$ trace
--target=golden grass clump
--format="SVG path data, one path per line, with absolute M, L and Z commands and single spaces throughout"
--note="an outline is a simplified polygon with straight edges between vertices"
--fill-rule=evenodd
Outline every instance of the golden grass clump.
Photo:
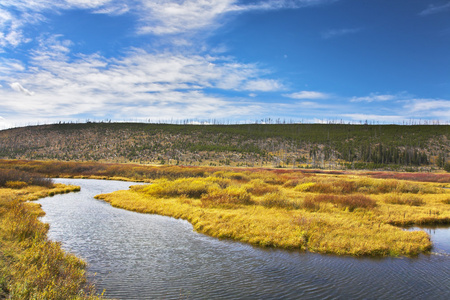
M 248 192 L 256 196 L 261 196 L 270 193 L 276 192 L 279 190 L 278 186 L 272 185 L 265 182 L 261 179 L 254 179 L 245 185 L 245 186 Z
M 208 193 L 209 189 L 220 188 L 220 182 L 223 182 L 223 179 L 211 177 L 206 178 L 208 179 L 196 178 L 182 178 L 171 181 L 162 179 L 157 181 L 153 184 L 147 186 L 143 188 L 143 192 L 151 196 L 164 197 L 182 196 L 182 195 L 193 198 L 200 198 L 203 194 Z
M 389 204 L 397 204 L 401 205 L 420 206 L 425 204 L 425 203 L 421 197 L 416 195 L 395 193 L 393 194 L 389 194 L 385 197 L 384 201 Z
M 299 208 L 299 204 L 292 199 L 283 191 L 276 191 L 271 193 L 265 194 L 260 203 L 262 206 L 271 208 L 274 207 L 278 208 L 295 209 Z
M 7 181 L 5 185 L 6 188 L 17 189 L 21 189 L 29 185 L 26 182 L 22 181 Z
M 224 189 L 213 189 L 208 193 L 204 193 L 201 198 L 202 205 L 206 207 L 211 206 L 217 206 L 222 207 L 220 206 L 232 207 L 236 205 L 249 205 L 253 203 L 252 198 L 245 188 L 236 186 L 230 186 Z
M 247 182 L 251 180 L 251 178 L 246 174 L 239 172 L 230 172 L 218 171 L 213 174 L 214 176 L 222 178 L 227 178 L 240 182 Z
M 38 216 L 43 214 L 39 204 L 22 202 L 26 199 L 49 195 L 50 191 L 54 192 L 62 192 L 66 190 L 61 184 L 52 189 L 41 187 L 29 186 L 19 189 L 4 188 L 0 189 L 0 298 L 13 299 L 101 299 L 95 295 L 94 287 L 88 284 L 86 277 L 86 264 L 80 259 L 63 251 L 58 243 L 49 241 L 47 237 L 48 225 L 39 221 Z M 68 187 L 69 191 L 76 189 Z
M 321 203 L 330 203 L 337 207 L 353 212 L 356 209 L 371 209 L 377 206 L 376 201 L 367 196 L 360 194 L 344 195 L 322 194 L 313 196 L 309 195 L 304 199 L 302 203 L 302 207 L 309 210 L 316 211 L 321 208 Z

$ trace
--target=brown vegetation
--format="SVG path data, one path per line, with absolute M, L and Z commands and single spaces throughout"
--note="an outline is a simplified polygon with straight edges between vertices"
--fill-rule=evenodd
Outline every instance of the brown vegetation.
M 50 241 L 47 237 L 48 225 L 39 221 L 38 217 L 44 215 L 39 205 L 24 202 L 55 194 L 79 190 L 79 187 L 57 184 L 53 185 L 52 180 L 18 171 L 0 169 L 0 173 L 3 185 L 0 189 L 0 299 L 98 299 L 94 294 L 94 287 L 87 283 L 85 274 L 86 264 L 80 259 L 63 251 L 58 243 Z M 30 185 L 32 184 L 39 184 L 42 186 Z

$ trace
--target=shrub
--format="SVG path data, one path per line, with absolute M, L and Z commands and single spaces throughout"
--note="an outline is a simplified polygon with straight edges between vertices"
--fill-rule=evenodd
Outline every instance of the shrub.
M 413 184 L 405 182 L 402 182 L 398 185 L 397 190 L 398 192 L 403 193 L 412 193 L 416 194 L 420 191 L 420 187 L 416 184 Z
M 314 187 L 315 183 L 313 182 L 306 182 L 308 183 L 304 183 L 297 185 L 294 189 L 295 191 L 302 192 L 309 192 L 313 185 Z
M 10 170 L 0 169 L 0 187 L 6 187 L 8 182 L 18 182 L 20 181 L 28 184 L 33 185 L 48 187 L 52 187 L 53 183 L 52 179 L 43 177 L 41 175 L 29 173 L 27 172 L 15 170 Z
M 264 196 L 261 202 L 261 205 L 267 207 L 275 207 L 282 208 L 295 209 L 299 208 L 299 205 L 298 205 L 290 199 L 289 198 L 284 192 L 280 191 L 276 191 L 276 192 L 269 193 Z
M 339 207 L 353 211 L 358 208 L 362 208 L 367 209 L 373 208 L 376 206 L 376 202 L 372 199 L 368 197 L 361 194 L 356 194 L 341 196 L 343 195 L 335 195 L 326 194 L 322 195 L 318 195 L 313 198 L 308 196 L 303 203 L 303 207 L 308 207 L 308 209 L 316 210 L 320 207 L 319 203 L 331 203 Z
M 266 194 L 271 193 L 278 191 L 278 187 L 265 183 L 263 180 L 259 179 L 254 179 L 246 185 L 245 186 L 248 192 L 252 194 L 257 196 L 261 196 Z
M 406 194 L 402 195 L 398 194 L 390 194 L 392 195 L 387 195 L 384 200 L 385 203 L 392 204 L 405 205 L 416 206 L 420 206 L 424 204 L 424 203 L 423 199 L 416 195 L 410 195 Z
M 228 178 L 234 180 L 243 182 L 247 182 L 250 181 L 250 177 L 243 173 L 233 172 L 218 171 L 213 174 L 214 177 L 223 178 Z
M 376 206 L 376 202 L 372 199 L 364 195 L 360 194 L 353 194 L 355 195 L 342 196 L 337 198 L 337 204 L 342 207 L 348 208 L 349 211 L 353 211 L 357 208 L 361 208 L 368 209 L 373 208 Z
M 216 182 L 221 179 L 209 178 L 204 179 L 202 178 L 182 178 L 173 181 L 161 180 L 151 185 L 145 187 L 143 190 L 146 193 L 158 197 L 172 197 L 184 195 L 191 198 L 200 198 L 203 194 L 207 193 L 212 188 L 219 188 L 219 186 Z
M 401 198 L 401 195 L 397 194 L 389 194 L 384 197 L 384 202 L 390 204 L 404 204 Z
M 248 205 L 253 203 L 251 196 L 243 187 L 230 186 L 225 189 L 216 189 L 212 190 L 208 193 L 203 194 L 201 198 L 202 205 L 206 207 L 209 206 L 225 206 L 244 205 Z
M 314 197 L 312 196 L 306 196 L 304 200 L 302 201 L 301 206 L 303 208 L 307 210 L 314 211 L 318 211 L 320 208 L 320 204 L 317 202 L 316 202 Z
M 227 177 L 231 179 L 243 182 L 247 182 L 251 180 L 250 179 L 247 175 L 240 173 L 229 173 Z
M 311 186 L 309 189 L 310 192 L 323 193 L 333 193 L 335 192 L 335 188 L 333 184 L 330 182 L 318 182 Z
M 26 182 L 20 181 L 7 181 L 5 185 L 6 188 L 16 189 L 20 189 L 26 187 L 28 184 Z
M 424 205 L 424 202 L 422 198 L 418 196 L 413 195 L 407 196 L 409 195 L 405 195 L 406 199 L 405 202 L 407 205 L 414 206 L 419 206 Z
M 298 179 L 292 179 L 288 180 L 285 184 L 284 182 L 283 187 L 289 188 L 293 188 L 297 186 L 300 182 Z
M 378 194 L 379 193 L 389 193 L 397 190 L 398 185 L 398 181 L 394 180 L 386 180 L 379 183 L 378 182 L 376 186 Z
M 340 180 L 336 182 L 335 185 L 339 191 L 339 192 L 343 194 L 347 194 L 355 192 L 357 189 L 357 188 L 356 184 L 352 181 L 342 180 Z

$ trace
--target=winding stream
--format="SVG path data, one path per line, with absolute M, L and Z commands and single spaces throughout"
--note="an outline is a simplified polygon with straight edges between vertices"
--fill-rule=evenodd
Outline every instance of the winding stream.
M 39 201 L 47 215 L 41 219 L 50 224 L 49 238 L 62 242 L 63 248 L 86 260 L 89 265 L 90 279 L 94 281 L 99 291 L 106 290 L 105 296 L 118 299 L 450 299 L 450 230 L 446 228 L 431 229 L 430 233 L 436 246 L 431 255 L 422 255 L 417 258 L 363 258 L 341 257 L 272 249 L 262 249 L 237 242 L 220 240 L 196 233 L 188 222 L 167 217 L 137 213 L 115 208 L 104 202 L 93 199 L 95 195 L 128 188 L 132 183 L 113 181 L 70 179 L 58 179 L 54 181 L 81 186 L 81 192 L 45 198 Z

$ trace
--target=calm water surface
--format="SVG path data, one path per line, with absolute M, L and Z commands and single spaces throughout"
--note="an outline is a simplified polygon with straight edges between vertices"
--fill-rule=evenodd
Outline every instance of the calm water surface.
M 65 249 L 85 259 L 89 265 L 89 272 L 99 291 L 106 290 L 105 296 L 118 299 L 450 299 L 450 230 L 445 228 L 428 229 L 436 246 L 431 255 L 422 255 L 417 258 L 390 258 L 378 259 L 329 256 L 291 251 L 261 249 L 237 242 L 220 240 L 196 233 L 187 221 L 154 215 L 141 214 L 115 208 L 104 202 L 93 199 L 95 195 L 128 188 L 129 182 L 71 179 L 59 179 L 55 181 L 81 186 L 81 192 L 55 196 L 39 200 L 46 214 L 42 221 L 50 224 L 49 237 L 54 240 L 60 241 Z

